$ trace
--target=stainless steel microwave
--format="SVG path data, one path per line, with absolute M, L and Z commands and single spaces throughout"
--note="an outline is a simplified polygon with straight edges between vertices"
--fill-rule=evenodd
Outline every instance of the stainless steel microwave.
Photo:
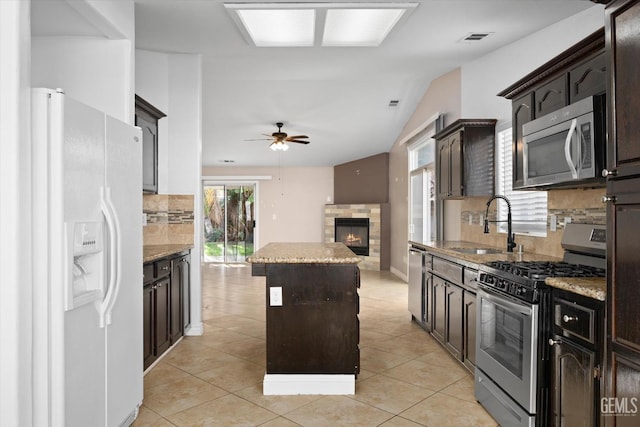
M 588 97 L 523 125 L 523 166 L 525 187 L 556 187 L 579 186 L 602 181 L 601 174 L 605 164 L 606 140 L 605 127 L 606 123 L 605 100 L 603 95 Z

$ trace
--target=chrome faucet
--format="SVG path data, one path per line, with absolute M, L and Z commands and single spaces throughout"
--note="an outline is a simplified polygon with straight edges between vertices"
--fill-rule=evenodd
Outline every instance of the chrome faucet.
M 507 252 L 513 252 L 513 250 L 516 246 L 515 240 L 515 236 L 512 232 L 512 220 L 511 205 L 509 200 L 505 196 L 499 195 L 494 195 L 487 201 L 486 206 L 487 206 L 485 215 L 484 224 L 484 233 L 487 234 L 489 233 L 489 222 L 506 222 L 504 221 L 497 221 L 499 220 L 489 221 L 488 218 L 489 208 L 493 200 L 498 199 L 502 199 L 506 202 L 508 209 L 507 224 L 508 222 L 507 239 Z

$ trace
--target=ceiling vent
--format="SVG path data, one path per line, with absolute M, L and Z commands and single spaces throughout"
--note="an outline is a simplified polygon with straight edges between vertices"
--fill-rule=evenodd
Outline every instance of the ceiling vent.
M 399 103 L 399 100 L 390 100 L 388 104 L 388 108 L 393 109 L 393 108 L 397 108 Z
M 464 42 L 473 42 L 482 40 L 493 33 L 489 32 L 473 32 L 468 34 L 459 41 Z

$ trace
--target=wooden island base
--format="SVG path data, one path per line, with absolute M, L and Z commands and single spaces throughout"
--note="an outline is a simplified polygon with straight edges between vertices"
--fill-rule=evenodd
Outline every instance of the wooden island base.
M 316 244 L 284 243 L 273 243 L 266 246 L 247 259 L 252 264 L 252 275 L 257 276 L 266 276 L 266 325 L 267 359 L 263 390 L 264 395 L 328 394 L 355 394 L 355 380 L 359 370 L 359 297 L 357 291 L 359 284 L 359 270 L 356 264 L 360 259 L 341 243 Z

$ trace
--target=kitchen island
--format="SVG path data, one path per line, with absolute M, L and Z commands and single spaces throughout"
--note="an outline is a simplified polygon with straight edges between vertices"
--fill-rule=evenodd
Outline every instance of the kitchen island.
M 358 264 L 361 259 L 341 243 L 270 243 L 246 259 L 252 264 L 252 276 L 266 276 L 266 332 L 267 350 L 266 371 L 263 383 L 263 394 L 270 395 L 313 394 L 355 394 L 355 377 L 359 372 L 359 325 L 358 321 L 359 299 L 357 291 L 360 282 Z

